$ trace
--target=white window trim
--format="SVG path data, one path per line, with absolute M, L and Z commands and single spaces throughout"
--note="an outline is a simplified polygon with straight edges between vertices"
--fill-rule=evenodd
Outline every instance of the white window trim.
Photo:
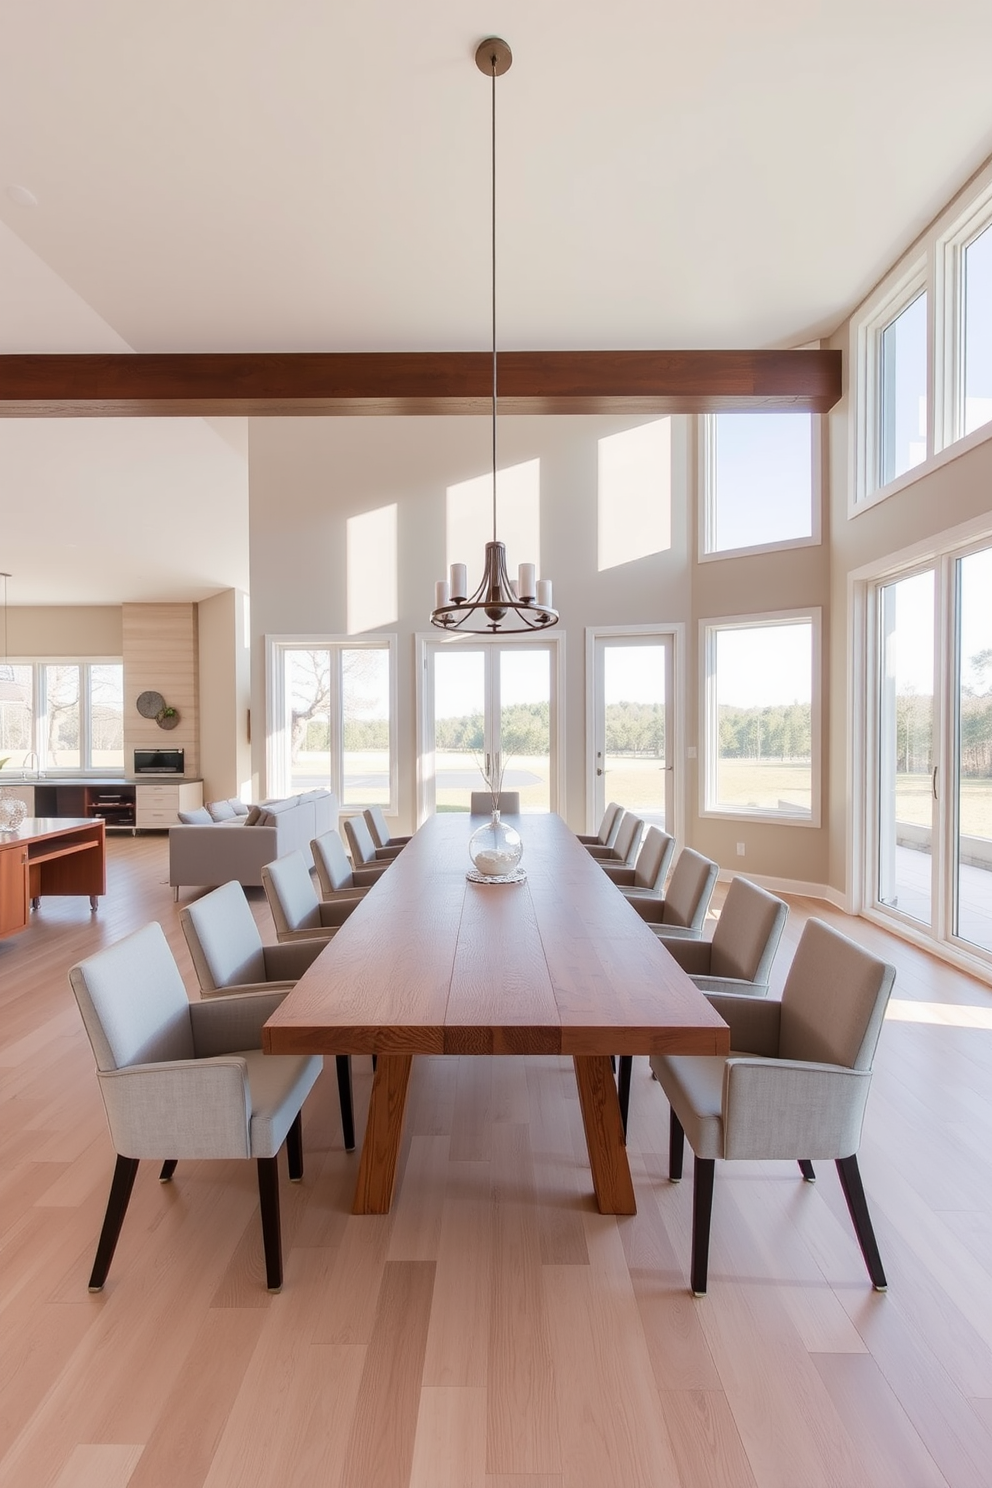
M 550 810 L 558 813 L 565 798 L 565 757 L 563 720 L 565 716 L 565 652 L 566 632 L 557 629 L 550 633 L 527 635 L 492 635 L 467 634 L 447 637 L 437 630 L 415 633 L 415 698 L 417 729 L 417 777 L 416 782 L 417 826 L 422 825 L 429 813 L 434 764 L 433 732 L 429 706 L 433 691 L 433 659 L 440 644 L 477 649 L 479 645 L 497 645 L 501 648 L 514 645 L 550 648 L 554 684 L 549 715 L 553 744 L 550 760 Z
M 716 414 L 704 414 L 697 417 L 697 460 L 699 508 L 697 562 L 701 564 L 739 558 L 744 556 L 818 546 L 822 543 L 822 510 L 824 441 L 824 419 L 820 416 L 809 414 L 811 424 L 811 535 L 729 549 L 716 550 L 711 546 L 716 537 L 715 489 L 714 484 L 716 446 Z
M 596 731 L 595 660 L 597 640 L 653 637 L 670 638 L 672 642 L 672 710 L 674 714 L 670 760 L 673 771 L 673 826 L 666 828 L 678 841 L 685 841 L 684 777 L 682 763 L 686 756 L 685 723 L 685 624 L 681 622 L 660 622 L 656 624 L 588 627 L 586 631 L 586 711 L 585 748 L 589 760 L 586 772 L 586 832 L 594 832 L 599 825 L 594 819 L 594 800 L 595 786 L 593 776 Z
M 946 449 L 977 434 L 992 437 L 992 420 L 967 436 L 964 432 L 965 407 L 964 344 L 964 285 L 963 262 L 965 249 L 992 224 L 992 184 L 989 184 L 954 221 L 949 230 L 936 239 L 933 253 L 936 290 L 934 298 L 937 309 L 936 342 L 942 353 L 935 361 L 935 403 L 939 392 L 940 419 L 936 431 L 935 450 Z
M 864 313 L 852 323 L 850 357 L 856 372 L 856 399 L 853 440 L 855 466 L 848 515 L 853 516 L 916 479 L 933 453 L 933 409 L 932 378 L 928 375 L 927 398 L 927 460 L 883 486 L 880 481 L 879 463 L 881 454 L 878 432 L 881 400 L 881 371 L 879 351 L 882 333 L 923 293 L 928 293 L 927 312 L 927 369 L 933 366 L 934 296 L 929 291 L 928 258 L 924 253 L 869 302 Z
M 700 736 L 702 741 L 703 765 L 699 775 L 699 816 L 711 819 L 760 821 L 789 827 L 820 828 L 822 813 L 822 611 L 819 606 L 800 609 L 706 618 L 699 622 L 700 694 Z M 791 815 L 759 809 L 733 809 L 707 804 L 715 795 L 718 753 L 714 745 L 717 719 L 715 641 L 716 631 L 730 629 L 750 629 L 798 623 L 809 621 L 811 628 L 811 816 Z
M 366 637 L 324 633 L 300 635 L 266 635 L 264 639 L 266 662 L 266 795 L 287 795 L 291 789 L 287 771 L 288 754 L 285 713 L 285 652 L 292 650 L 387 650 L 389 660 L 389 803 L 384 809 L 385 815 L 395 815 L 398 809 L 397 638 L 396 634 L 378 634 Z M 337 796 L 342 814 L 352 814 L 362 808 L 356 806 L 345 806 L 343 802 L 342 760 L 332 756 L 332 788 Z M 331 696 L 329 707 L 331 737 L 340 737 L 340 692 Z

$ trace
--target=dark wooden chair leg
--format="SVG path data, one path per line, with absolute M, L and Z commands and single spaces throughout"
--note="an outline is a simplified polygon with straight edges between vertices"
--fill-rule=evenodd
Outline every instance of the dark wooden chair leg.
M 849 1157 L 836 1159 L 836 1166 L 844 1194 L 871 1281 L 875 1289 L 881 1291 L 887 1290 L 887 1283 L 869 1213 L 856 1155 L 852 1153 Z
M 139 1163 L 138 1159 L 125 1157 L 118 1154 L 107 1207 L 88 1287 L 90 1292 L 102 1291 L 109 1270 L 128 1205 Z
M 622 1055 L 619 1059 L 618 1094 L 624 1136 L 626 1137 L 627 1131 L 632 1069 L 632 1055 Z
M 159 1182 L 166 1183 L 171 1181 L 177 1166 L 177 1160 L 166 1160 L 163 1164 L 159 1177 Z
M 278 1157 L 256 1159 L 266 1273 L 266 1284 L 269 1291 L 278 1292 L 282 1285 L 282 1262 L 279 1199 Z
M 708 1257 L 715 1169 L 715 1159 L 702 1159 L 696 1156 L 694 1166 L 691 1280 L 691 1290 L 695 1296 L 705 1295 L 707 1287 Z
M 674 1111 L 670 1110 L 669 1170 L 670 1182 L 681 1182 L 683 1171 L 684 1149 L 684 1131 Z
M 375 1073 L 377 1066 L 377 1055 L 373 1053 L 371 1056 L 371 1065 L 373 1073 Z
M 798 1164 L 804 1180 L 809 1183 L 816 1182 L 816 1175 L 811 1160 L 799 1159 Z
M 347 1055 L 335 1055 L 344 1145 L 346 1151 L 355 1151 L 355 1140 L 351 1074 L 351 1056 Z
M 286 1142 L 289 1176 L 291 1181 L 298 1182 L 302 1180 L 304 1170 L 302 1132 L 302 1110 L 297 1115 L 287 1135 Z

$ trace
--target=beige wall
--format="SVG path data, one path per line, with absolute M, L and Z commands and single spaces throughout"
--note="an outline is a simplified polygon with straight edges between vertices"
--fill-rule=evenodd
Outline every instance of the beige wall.
M 8 652 L 10 656 L 29 660 L 45 658 L 111 658 L 123 655 L 122 614 L 120 606 L 10 607 L 7 613 Z
M 184 748 L 186 775 L 195 776 L 200 773 L 197 606 L 193 604 L 126 604 L 122 607 L 124 692 L 125 768 L 131 770 L 135 748 Z M 181 715 L 177 727 L 164 731 L 153 718 L 147 719 L 137 712 L 136 701 L 145 690 L 156 691 Z
M 427 630 L 434 580 L 445 573 L 445 494 L 447 485 L 484 473 L 490 466 L 488 419 L 342 419 L 253 419 L 250 434 L 250 484 L 253 716 L 261 716 L 264 690 L 264 635 L 347 632 L 346 523 L 349 517 L 397 501 L 399 509 L 399 585 L 397 622 L 380 627 L 399 635 L 400 829 L 409 830 L 415 818 L 415 749 L 414 635 Z M 499 465 L 537 458 L 541 460 L 541 571 L 552 578 L 565 639 L 565 815 L 576 829 L 587 824 L 585 627 L 677 623 L 685 625 L 686 745 L 699 748 L 697 632 L 700 618 L 822 604 L 825 626 L 831 597 L 826 546 L 696 565 L 697 512 L 691 485 L 695 431 L 692 420 L 674 420 L 672 542 L 670 549 L 600 573 L 597 553 L 598 439 L 646 420 L 584 417 L 504 418 L 499 420 Z M 687 839 L 712 853 L 727 869 L 809 883 L 823 882 L 829 857 L 826 828 L 703 820 L 698 817 L 696 761 L 685 760 L 683 764 Z M 265 779 L 264 730 L 253 729 L 253 769 Z M 746 859 L 736 857 L 736 841 L 747 844 Z
M 247 618 L 247 597 L 242 591 L 228 590 L 198 604 L 198 639 L 200 719 L 200 771 L 204 780 L 204 800 L 225 799 L 238 796 L 247 801 L 253 799 L 248 732 L 250 692 L 249 640 Z

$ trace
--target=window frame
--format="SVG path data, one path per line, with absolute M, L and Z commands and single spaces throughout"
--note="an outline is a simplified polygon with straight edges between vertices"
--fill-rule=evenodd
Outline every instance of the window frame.
M 353 650 L 378 650 L 387 652 L 389 672 L 388 694 L 389 704 L 389 801 L 381 807 L 387 816 L 397 815 L 398 805 L 397 634 L 380 633 L 365 636 L 323 634 L 269 635 L 264 636 L 266 664 L 266 791 L 269 796 L 291 794 L 290 765 L 286 736 L 286 653 L 298 650 L 324 650 L 338 654 Z M 336 688 L 332 688 L 329 703 L 329 726 L 331 738 L 336 741 L 329 750 L 331 763 L 331 789 L 337 798 L 341 813 L 347 815 L 359 814 L 367 803 L 343 803 L 343 703 L 339 665 Z
M 937 239 L 934 248 L 934 276 L 937 287 L 936 302 L 939 308 L 939 319 L 936 327 L 941 353 L 935 365 L 936 382 L 940 395 L 940 416 L 937 428 L 936 450 L 944 450 L 980 435 L 992 436 L 992 420 L 965 434 L 965 346 L 964 323 L 965 296 L 964 256 L 968 247 L 988 229 L 992 228 L 992 184 L 988 184 L 954 220 L 948 230 Z
M 71 656 L 41 656 L 21 657 L 11 655 L 5 658 L 7 666 L 31 668 L 31 749 L 38 758 L 37 774 L 48 779 L 126 778 L 126 749 L 120 767 L 97 766 L 92 763 L 93 740 L 92 717 L 92 670 L 98 667 L 119 666 L 122 674 L 122 699 L 124 695 L 124 659 L 120 656 L 75 657 Z M 48 759 L 47 734 L 42 721 L 47 718 L 46 669 L 53 666 L 76 667 L 80 672 L 79 765 L 65 766 L 54 765 Z M 7 766 L 5 773 L 10 779 L 22 777 L 24 766 Z M 25 778 L 35 778 L 33 771 Z M 122 702 L 122 726 L 124 706 Z
M 697 546 L 697 561 L 701 564 L 739 558 L 744 556 L 819 546 L 822 542 L 823 457 L 825 442 L 822 416 L 801 410 L 811 420 L 811 535 L 719 550 L 711 546 L 716 534 L 716 423 L 719 413 L 698 415 L 696 440 L 699 502 L 699 516 Z
M 703 753 L 702 768 L 699 773 L 699 814 L 701 818 L 728 820 L 757 821 L 791 827 L 820 828 L 822 816 L 822 608 L 814 606 L 787 610 L 705 618 L 699 621 L 700 690 L 700 735 Z M 811 815 L 794 815 L 758 808 L 735 808 L 715 804 L 718 762 L 719 726 L 716 684 L 716 639 L 720 631 L 770 628 L 805 622 L 811 625 L 811 757 Z
M 855 415 L 857 465 L 855 474 L 853 510 L 859 511 L 892 493 L 915 478 L 928 464 L 933 453 L 934 407 L 933 387 L 934 301 L 926 254 L 917 258 L 875 298 L 854 327 L 855 346 L 853 352 L 857 375 L 857 397 Z M 884 484 L 881 479 L 882 356 L 881 347 L 883 333 L 922 293 L 927 294 L 927 415 L 926 454 L 923 461 Z

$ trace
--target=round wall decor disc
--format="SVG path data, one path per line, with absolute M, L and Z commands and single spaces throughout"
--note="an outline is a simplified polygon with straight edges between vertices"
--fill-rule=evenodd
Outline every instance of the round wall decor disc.
M 138 713 L 143 717 L 149 719 L 155 718 L 165 705 L 165 701 L 162 695 L 155 691 L 145 691 L 138 696 L 136 705 Z

